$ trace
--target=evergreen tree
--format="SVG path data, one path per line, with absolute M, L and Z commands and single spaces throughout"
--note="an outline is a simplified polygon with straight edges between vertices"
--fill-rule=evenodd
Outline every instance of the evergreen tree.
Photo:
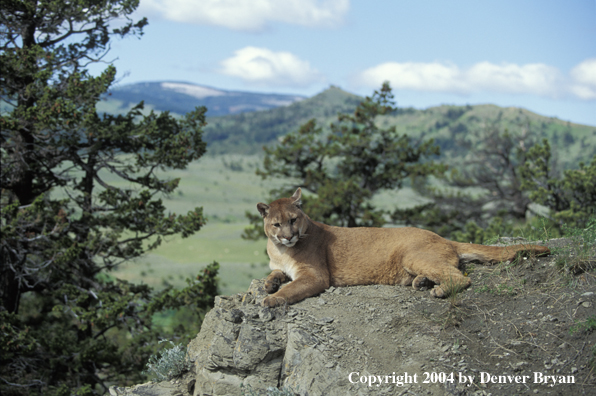
M 456 241 L 480 243 L 499 235 L 527 235 L 532 226 L 526 222 L 528 214 L 543 216 L 544 212 L 534 210 L 531 204 L 539 204 L 547 207 L 551 212 L 542 222 L 542 226 L 554 227 L 555 234 L 562 231 L 562 225 L 583 228 L 587 223 L 596 206 L 595 178 L 596 174 L 596 156 L 589 165 L 580 162 L 578 170 L 567 170 L 561 174 L 552 157 L 549 144 L 546 139 L 539 145 L 524 131 L 519 133 L 503 131 L 492 125 L 480 134 L 470 133 L 456 140 L 456 145 L 469 154 L 458 160 L 460 165 L 438 183 L 428 183 L 425 179 L 415 186 L 418 193 L 431 201 L 427 204 L 416 208 L 394 211 L 393 216 L 395 221 L 402 221 L 409 225 L 417 225 L 434 231 Z
M 527 212 L 531 210 L 529 194 L 521 189 L 520 167 L 526 160 L 528 150 L 535 142 L 526 132 L 518 133 L 503 130 L 494 125 L 480 132 L 469 132 L 464 135 L 454 137 L 454 145 L 460 153 L 449 174 L 440 180 L 429 183 L 425 179 L 414 185 L 418 193 L 432 202 L 417 208 L 395 211 L 393 215 L 396 221 L 402 221 L 408 225 L 416 225 L 432 230 L 445 237 L 464 242 L 483 243 L 486 238 L 504 232 L 511 232 L 513 224 L 525 221 Z
M 395 127 L 380 128 L 378 117 L 397 111 L 389 83 L 384 83 L 381 89 L 360 103 L 353 114 L 338 114 L 338 121 L 330 125 L 329 133 L 318 127 L 313 119 L 298 130 L 283 137 L 276 147 L 266 147 L 263 169 L 256 172 L 263 178 L 282 178 L 286 184 L 283 188 L 271 190 L 271 200 L 290 195 L 299 186 L 311 193 L 303 197 L 303 209 L 315 220 L 334 225 L 351 227 L 364 226 L 382 226 L 389 218 L 388 211 L 375 207 L 371 199 L 381 191 L 400 189 L 406 179 L 442 174 L 446 168 L 428 159 L 439 154 L 439 150 L 432 139 L 415 143 L 407 134 L 399 134 Z M 244 238 L 257 238 L 262 235 L 260 216 L 246 213 L 253 225 L 245 231 Z
M 138 5 L 138 0 L 7 0 L 2 2 L 0 17 L 2 25 L 0 63 L 2 113 L 0 118 L 2 167 L 0 177 L 1 190 L 0 301 L 0 393 L 5 394 L 100 394 L 106 392 L 106 383 L 137 380 L 160 333 L 150 324 L 153 313 L 186 305 L 194 307 L 195 316 L 209 307 L 216 292 L 217 264 L 212 265 L 183 291 L 167 289 L 155 296 L 147 286 L 137 286 L 113 279 L 106 272 L 158 245 L 164 236 L 176 234 L 191 235 L 202 227 L 204 220 L 201 207 L 181 216 L 167 213 L 159 196 L 173 192 L 180 181 L 160 178 L 159 171 L 167 167 L 181 169 L 204 154 L 206 146 L 202 139 L 206 108 L 200 108 L 178 121 L 167 113 L 142 115 L 142 103 L 123 116 L 99 115 L 95 106 L 114 81 L 116 70 L 110 65 L 98 76 L 90 75 L 86 67 L 105 58 L 112 37 L 140 36 L 147 21 L 131 21 L 130 16 Z
M 564 223 L 567 227 L 585 228 L 596 215 L 596 155 L 592 158 L 589 164 L 581 162 L 578 169 L 565 170 L 561 178 L 553 168 L 552 156 L 549 141 L 545 139 L 541 144 L 537 144 L 529 150 L 528 158 L 520 168 L 523 189 L 527 191 L 532 201 L 543 205 L 550 209 L 552 217 L 561 227 Z

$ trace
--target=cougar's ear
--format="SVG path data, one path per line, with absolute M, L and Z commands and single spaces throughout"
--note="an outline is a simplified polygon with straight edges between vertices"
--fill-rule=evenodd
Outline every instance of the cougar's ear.
M 301 208 L 301 188 L 299 187 L 292 196 L 291 198 L 293 202 L 293 204 L 299 208 Z
M 262 203 L 258 203 L 257 206 L 257 208 L 262 217 L 265 218 L 267 215 L 269 211 L 270 206 L 266 204 Z

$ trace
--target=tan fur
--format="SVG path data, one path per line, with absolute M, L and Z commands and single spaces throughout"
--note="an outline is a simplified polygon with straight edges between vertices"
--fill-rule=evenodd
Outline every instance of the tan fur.
M 454 287 L 461 290 L 470 286 L 471 281 L 458 270 L 460 261 L 478 260 L 484 262 L 494 263 L 513 259 L 521 252 L 543 255 L 550 253 L 547 247 L 535 245 L 516 245 L 505 247 L 495 247 L 449 241 L 432 232 L 415 228 L 347 228 L 330 226 L 311 220 L 300 208 L 301 191 L 299 187 L 292 197 L 279 199 L 268 205 L 260 203 L 256 206 L 264 219 L 264 229 L 268 238 L 267 251 L 270 258 L 271 274 L 267 277 L 265 285 L 268 293 L 272 294 L 263 300 L 263 305 L 272 307 L 284 304 L 291 304 L 320 293 L 331 286 L 366 285 L 370 284 L 411 285 L 416 289 L 427 283 L 435 283 L 430 295 L 445 298 Z M 280 289 L 282 283 L 289 280 L 293 281 Z

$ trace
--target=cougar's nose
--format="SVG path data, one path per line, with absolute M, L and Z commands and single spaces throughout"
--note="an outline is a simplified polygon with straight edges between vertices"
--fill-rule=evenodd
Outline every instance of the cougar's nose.
M 293 237 L 293 235 L 287 236 L 283 235 L 285 236 L 282 236 L 282 238 L 288 241 L 290 241 Z

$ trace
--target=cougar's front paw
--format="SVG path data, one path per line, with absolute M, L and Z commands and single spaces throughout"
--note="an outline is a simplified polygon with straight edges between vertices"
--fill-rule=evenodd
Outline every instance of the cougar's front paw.
M 281 285 L 281 282 L 279 278 L 274 278 L 270 280 L 269 279 L 265 281 L 265 290 L 269 295 L 278 291 Z
M 271 307 L 271 308 L 284 305 L 287 304 L 287 303 L 286 299 L 282 297 L 268 296 L 263 300 L 262 305 L 265 307 Z

